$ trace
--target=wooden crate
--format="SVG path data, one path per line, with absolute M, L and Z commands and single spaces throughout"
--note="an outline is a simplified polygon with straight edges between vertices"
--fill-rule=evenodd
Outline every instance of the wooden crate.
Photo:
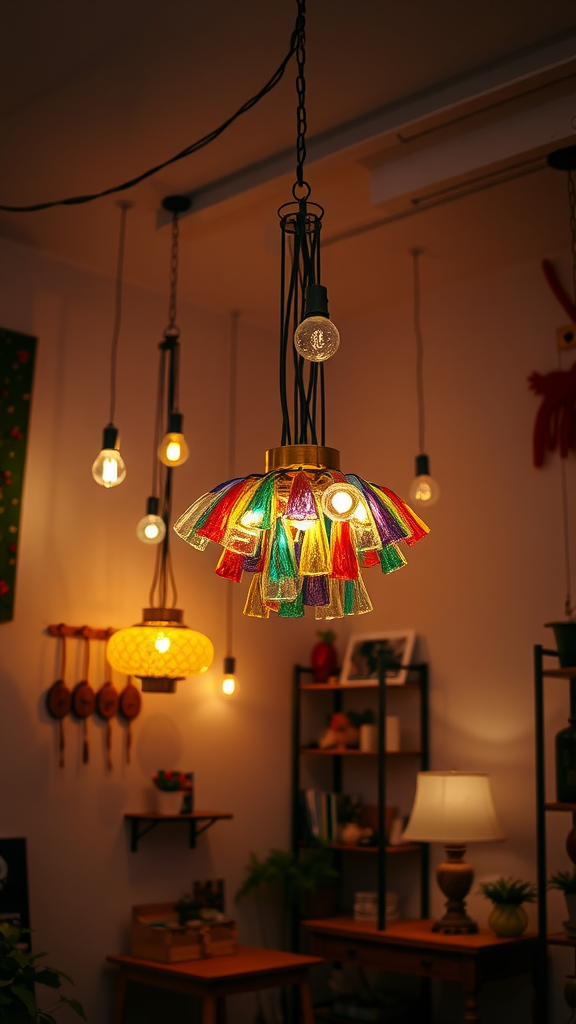
M 188 923 L 185 927 L 178 924 L 178 915 L 174 903 L 160 903 L 134 906 L 132 910 L 131 937 L 131 955 L 145 959 L 167 963 L 175 963 L 209 957 L 227 955 L 235 952 L 237 947 L 237 933 L 236 922 L 229 920 L 217 922 Z

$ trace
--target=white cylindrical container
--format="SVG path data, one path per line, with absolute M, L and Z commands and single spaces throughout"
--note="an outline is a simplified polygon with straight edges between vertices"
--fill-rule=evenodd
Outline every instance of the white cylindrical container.
M 168 791 L 159 789 L 154 786 L 156 813 L 167 815 L 176 815 L 180 813 L 184 794 L 183 790 L 178 790 Z
M 365 752 L 377 752 L 378 734 L 377 726 L 373 724 L 362 724 L 359 728 L 359 750 Z

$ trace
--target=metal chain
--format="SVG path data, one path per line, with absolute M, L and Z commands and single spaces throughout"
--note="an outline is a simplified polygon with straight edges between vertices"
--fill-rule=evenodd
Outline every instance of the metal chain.
M 305 0 L 297 0 L 298 12 L 295 31 L 297 41 L 296 52 L 297 67 L 296 88 L 298 100 L 297 111 L 296 174 L 298 187 L 304 187 L 308 184 L 304 180 L 304 165 L 306 157 L 306 132 L 307 128 L 305 100 L 306 96 L 305 65 L 305 41 L 306 7 Z
M 174 327 L 177 332 L 176 321 L 177 299 L 178 267 L 179 226 L 177 213 L 174 213 L 172 224 L 172 239 L 170 261 L 170 292 L 168 312 L 168 326 L 167 330 L 174 334 Z
M 576 305 L 576 184 L 573 170 L 569 170 L 568 177 L 568 194 L 570 210 L 570 223 L 571 239 L 572 261 L 572 275 L 573 297 Z

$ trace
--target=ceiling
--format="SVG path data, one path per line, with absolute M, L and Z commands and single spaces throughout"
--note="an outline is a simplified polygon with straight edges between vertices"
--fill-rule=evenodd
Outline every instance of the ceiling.
M 25 204 L 103 189 L 166 159 L 218 125 L 267 81 L 286 53 L 295 16 L 295 0 L 128 0 L 78 4 L 77 0 L 0 0 L 0 127 L 2 142 L 0 203 Z M 324 206 L 325 278 L 330 288 L 332 314 L 346 316 L 359 306 L 376 308 L 409 299 L 411 283 L 408 249 L 416 244 L 426 248 L 423 288 L 435 288 L 568 248 L 565 181 L 541 162 L 528 173 L 473 190 L 451 202 L 432 202 L 402 211 L 371 202 L 370 165 L 391 142 L 385 135 L 332 152 L 308 167 L 314 198 Z M 576 31 L 574 0 L 483 0 L 482 4 L 462 4 L 460 0 L 412 0 L 404 5 L 383 0 L 308 0 L 307 43 L 308 130 L 312 139 L 377 110 L 390 109 L 477 69 L 505 62 L 510 55 Z M 255 322 L 276 323 L 279 231 L 276 208 L 289 199 L 293 173 L 270 173 L 260 184 L 195 213 L 183 221 L 180 294 L 194 304 L 217 310 L 243 309 Z M 129 217 L 125 276 L 134 283 L 161 293 L 167 286 L 169 231 L 156 226 L 161 197 L 174 192 L 192 192 L 293 147 L 295 131 L 295 66 L 292 62 L 278 87 L 206 149 L 171 166 L 128 193 L 134 207 Z M 0 235 L 108 275 L 114 274 L 118 214 L 113 197 L 90 204 L 30 214 L 0 214 Z M 571 80 L 552 88 L 575 91 Z

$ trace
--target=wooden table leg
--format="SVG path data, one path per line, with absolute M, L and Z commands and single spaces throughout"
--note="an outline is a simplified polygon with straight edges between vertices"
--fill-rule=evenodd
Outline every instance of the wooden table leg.
M 122 970 L 120 969 L 113 1012 L 113 1024 L 122 1024 L 124 1009 L 127 984 L 126 978 Z
M 308 980 L 303 980 L 299 985 L 302 1013 L 302 1017 L 304 1024 L 315 1024 L 315 1016 L 314 1016 L 312 1000 Z
M 469 992 L 465 992 L 466 1005 L 466 1009 L 463 1020 L 468 1024 L 479 1024 L 480 1020 L 479 1003 L 479 992 Z
M 226 997 L 217 997 L 216 1012 L 217 1024 L 226 1024 L 227 1019 L 226 1004 Z
M 205 995 L 203 999 L 203 1003 L 202 1024 L 217 1024 L 217 1001 L 213 996 Z

